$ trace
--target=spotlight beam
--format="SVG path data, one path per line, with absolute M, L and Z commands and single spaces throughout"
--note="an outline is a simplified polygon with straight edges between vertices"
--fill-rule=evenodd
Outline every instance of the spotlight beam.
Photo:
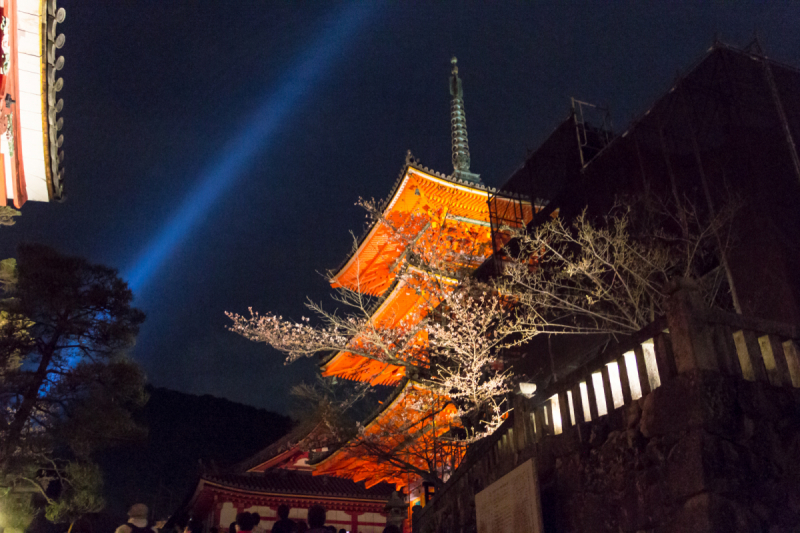
M 355 2 L 347 6 L 328 21 L 320 35 L 285 76 L 282 82 L 266 99 L 236 135 L 224 148 L 219 160 L 200 176 L 198 184 L 182 202 L 175 213 L 141 253 L 126 275 L 130 286 L 135 293 L 141 293 L 177 247 L 187 238 L 215 202 L 236 183 L 255 156 L 274 142 L 282 126 L 290 117 L 292 112 L 300 106 L 314 87 L 319 84 L 333 67 L 336 61 L 344 56 L 347 49 L 379 6 L 377 2 Z

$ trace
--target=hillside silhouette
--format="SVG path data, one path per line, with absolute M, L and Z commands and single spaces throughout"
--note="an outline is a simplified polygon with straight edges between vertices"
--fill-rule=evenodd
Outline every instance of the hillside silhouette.
M 204 470 L 223 469 L 243 460 L 284 435 L 292 428 L 292 420 L 286 416 L 208 395 L 197 396 L 162 388 L 148 387 L 149 401 L 135 418 L 148 429 L 148 437 L 141 442 L 127 443 L 101 453 L 97 458 L 103 469 L 107 504 L 104 514 L 119 516 L 122 524 L 127 509 L 132 503 L 141 502 L 149 506 L 155 518 L 165 518 L 177 508 L 193 488 L 199 474 Z

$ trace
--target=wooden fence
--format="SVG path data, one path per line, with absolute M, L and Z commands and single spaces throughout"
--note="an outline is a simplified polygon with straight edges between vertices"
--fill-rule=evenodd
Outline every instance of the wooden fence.
M 685 292 L 674 296 L 667 316 L 658 319 L 624 342 L 611 347 L 583 366 L 548 388 L 523 425 L 529 434 L 524 440 L 538 441 L 549 435 L 557 435 L 578 424 L 598 419 L 644 396 L 678 374 L 696 369 L 716 371 L 746 380 L 768 382 L 774 386 L 791 386 L 800 389 L 800 327 L 702 308 L 693 294 Z

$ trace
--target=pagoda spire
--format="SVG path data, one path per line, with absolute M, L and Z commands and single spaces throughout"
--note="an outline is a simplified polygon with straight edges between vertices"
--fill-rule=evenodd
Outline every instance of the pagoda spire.
M 453 177 L 471 182 L 480 183 L 480 178 L 478 174 L 470 172 L 470 158 L 463 98 L 462 83 L 458 75 L 457 57 L 451 59 L 452 68 L 450 80 L 451 108 L 452 159 L 454 168 Z

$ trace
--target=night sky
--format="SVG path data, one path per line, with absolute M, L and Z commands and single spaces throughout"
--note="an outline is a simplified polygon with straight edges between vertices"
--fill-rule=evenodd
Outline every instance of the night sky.
M 314 361 L 308 360 L 284 367 L 281 355 L 226 331 L 225 311 L 246 312 L 248 306 L 299 318 L 305 296 L 324 301 L 330 292 L 320 272 L 339 266 L 351 246 L 349 231 L 360 234 L 366 219 L 355 203 L 359 196 L 385 198 L 396 178 L 409 148 L 424 165 L 446 173 L 451 172 L 448 77 L 450 56 L 457 55 L 463 84 L 473 170 L 489 185 L 499 187 L 568 113 L 570 96 L 610 106 L 617 133 L 670 86 L 678 70 L 687 69 L 711 44 L 716 33 L 727 43 L 746 46 L 756 30 L 769 57 L 800 66 L 800 3 L 606 2 L 519 3 L 369 2 L 350 4 L 217 0 L 59 0 L 68 17 L 59 28 L 65 35 L 64 142 L 67 201 L 63 204 L 26 204 L 16 227 L 0 229 L 0 253 L 8 258 L 20 241 L 42 242 L 118 269 L 135 290 L 135 303 L 149 315 L 133 353 L 155 385 L 198 394 L 207 393 L 285 413 L 291 385 L 313 376 Z

